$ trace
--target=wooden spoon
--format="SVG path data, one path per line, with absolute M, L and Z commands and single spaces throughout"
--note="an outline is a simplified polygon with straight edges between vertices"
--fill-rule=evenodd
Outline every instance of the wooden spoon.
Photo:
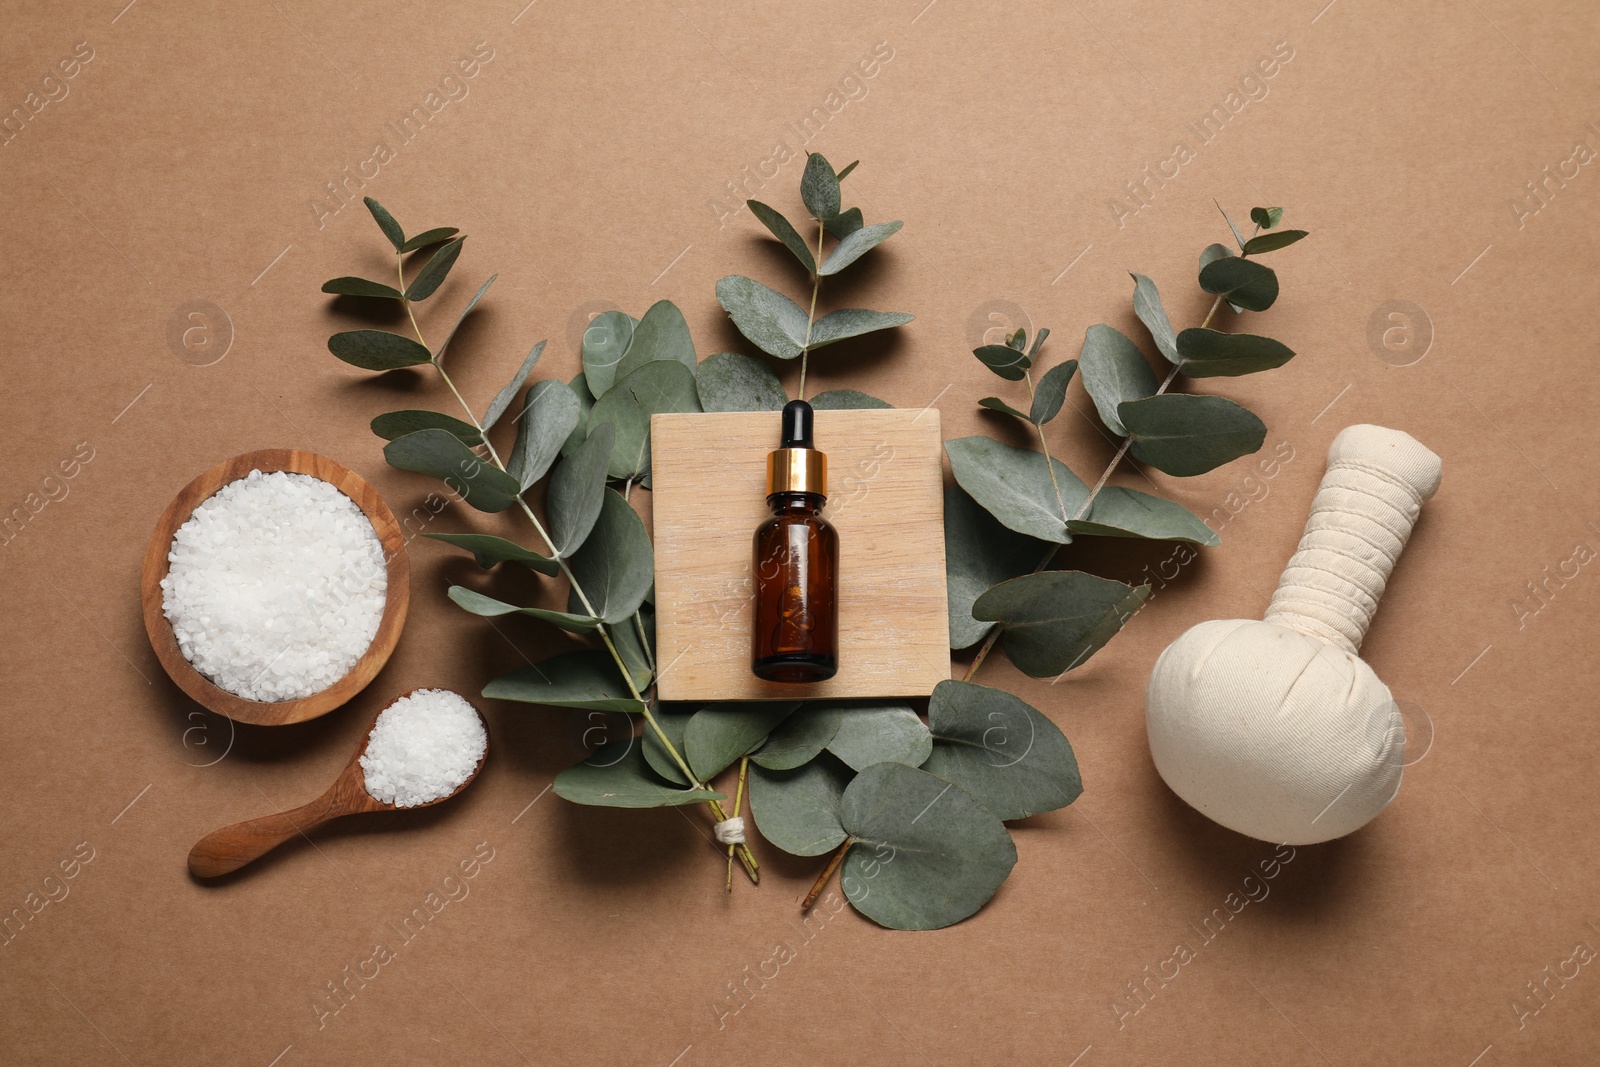
M 307 834 L 313 829 L 333 819 L 352 814 L 390 810 L 414 810 L 450 799 L 471 784 L 481 770 L 487 754 L 487 726 L 485 722 L 486 741 L 484 754 L 469 776 L 455 790 L 443 797 L 405 808 L 378 800 L 367 791 L 360 760 L 371 738 L 372 725 L 367 731 L 354 756 L 326 792 L 315 800 L 296 808 L 226 826 L 203 837 L 191 850 L 188 857 L 188 868 L 195 877 L 212 878 L 230 873 L 248 864 L 295 836 Z M 474 707 L 475 712 L 483 722 L 482 712 Z M 419 690 L 413 690 L 401 696 L 407 696 Z

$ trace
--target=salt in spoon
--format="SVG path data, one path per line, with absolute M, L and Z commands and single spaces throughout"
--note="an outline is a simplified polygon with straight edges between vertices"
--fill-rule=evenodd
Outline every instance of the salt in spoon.
M 485 722 L 485 748 L 474 769 L 452 792 L 436 799 L 404 807 L 377 799 L 368 792 L 361 763 L 376 724 L 376 716 L 352 758 L 328 790 L 315 800 L 296 808 L 226 826 L 203 837 L 189 852 L 188 865 L 191 874 L 200 878 L 214 878 L 239 869 L 297 835 L 304 834 L 330 820 L 352 814 L 390 810 L 414 810 L 450 799 L 470 785 L 482 768 L 487 752 L 487 726 Z M 483 724 L 483 714 L 473 705 L 474 712 Z M 398 697 L 395 702 L 420 690 L 413 690 Z

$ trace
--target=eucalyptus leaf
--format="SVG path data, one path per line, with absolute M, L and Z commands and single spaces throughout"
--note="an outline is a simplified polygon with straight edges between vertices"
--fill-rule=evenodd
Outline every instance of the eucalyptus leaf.
M 791 359 L 799 355 L 806 342 L 808 318 L 806 311 L 789 298 L 748 277 L 732 275 L 719 280 L 716 289 L 719 302 L 743 335 L 764 352 L 781 359 Z
M 934 738 L 933 752 L 921 769 L 963 788 L 1001 820 L 1019 819 L 1068 806 L 1083 793 L 1080 772 L 1070 743 L 1051 720 L 1010 692 L 953 679 L 937 684 L 929 702 L 929 726 Z
M 455 236 L 460 230 L 455 227 L 440 227 L 427 230 L 407 240 L 397 250 L 402 253 L 408 253 L 422 248 L 441 243 Z
M 832 219 L 839 214 L 841 205 L 840 180 L 827 160 L 819 153 L 809 153 L 801 181 L 801 191 L 803 202 L 816 220 Z
M 762 743 L 774 727 L 787 718 L 800 704 L 795 702 L 728 702 L 707 704 L 690 719 L 684 735 L 684 753 L 692 771 L 702 781 L 708 781 Z
M 435 355 L 435 362 L 442 363 L 445 353 L 454 337 L 467 316 L 487 291 L 496 279 L 498 275 L 491 275 L 462 309 L 444 340 L 437 349 Z
M 364 203 L 386 237 L 397 250 L 402 250 L 405 240 L 402 228 L 388 211 L 378 202 L 372 198 L 364 197 Z
M 653 728 L 646 723 L 640 737 L 641 746 L 646 760 L 650 767 L 669 781 L 684 787 L 691 784 Z M 651 715 L 671 742 L 675 750 L 681 755 L 684 749 L 684 734 L 692 713 L 667 712 L 657 707 Z
M 1014 416 L 1025 421 L 1031 421 L 1028 415 L 1018 410 L 999 398 L 993 396 L 981 398 L 978 402 L 981 407 L 991 410 Z
M 928 757 L 932 742 L 927 727 L 909 706 L 901 704 L 849 703 L 838 705 L 839 723 L 827 749 L 857 771 L 876 763 L 892 761 L 918 766 Z
M 1201 328 L 1192 328 L 1184 331 L 1178 337 L 1181 372 L 1190 377 L 1235 376 L 1271 369 L 1284 365 L 1295 355 L 1294 351 L 1274 339 L 1250 334 L 1232 334 Z
M 592 410 L 595 401 L 591 389 L 586 380 L 586 372 L 580 372 L 568 383 L 578 402 L 579 412 L 577 424 L 569 434 L 561 449 L 561 456 L 569 456 L 581 446 L 587 437 L 589 414 Z
M 390 442 L 384 448 L 385 459 L 394 468 L 428 474 L 442 480 L 471 506 L 480 511 L 497 512 L 510 507 L 518 498 L 521 488 L 515 479 L 478 456 L 456 436 L 443 429 L 429 428 L 413 432 Z
M 374 434 L 386 440 L 394 440 L 419 430 L 432 428 L 441 429 L 453 435 L 467 445 L 481 444 L 482 436 L 478 429 L 470 424 L 446 414 L 430 410 L 402 410 L 381 415 L 372 420 L 370 427 Z
M 1205 473 L 1227 462 L 1258 450 L 1265 439 L 1265 426 L 1255 414 L 1225 398 L 1206 395 L 1166 394 L 1122 405 L 1119 412 L 1133 439 L 1130 450 L 1134 458 L 1175 476 L 1191 476 Z
M 593 396 L 604 395 L 615 381 L 618 365 L 626 353 L 632 338 L 635 324 L 633 318 L 620 311 L 606 311 L 592 319 L 582 335 L 581 350 L 582 372 Z
M 1162 305 L 1157 286 L 1151 279 L 1141 274 L 1134 273 L 1135 289 L 1133 300 L 1134 311 L 1149 332 L 1160 353 L 1171 363 L 1178 362 L 1175 334 Z
M 860 160 L 856 160 L 848 164 L 842 169 L 837 174 L 838 181 L 842 183 L 846 178 L 859 164 Z
M 588 805 L 630 808 L 646 808 L 683 805 L 723 799 L 725 794 L 706 790 L 681 788 L 663 782 L 652 773 L 636 740 L 605 744 L 585 761 L 562 771 L 555 778 L 553 788 L 556 794 L 571 802 Z M 624 747 L 623 755 L 613 755 L 610 749 Z
M 973 619 L 971 608 L 978 596 L 997 583 L 1030 572 L 1054 545 L 1013 531 L 1003 526 L 957 485 L 944 489 L 944 523 L 945 559 L 949 605 L 950 648 L 965 649 L 985 637 L 994 624 Z
M 1151 588 L 1147 584 L 1136 587 L 1077 571 L 1061 570 L 1027 574 L 996 585 L 978 598 L 973 607 L 974 618 L 1002 623 L 1002 645 L 1015 666 L 1032 677 L 1052 677 L 1079 666 L 1108 641 L 1143 603 Z
M 840 884 L 855 909 L 886 928 L 911 930 L 938 929 L 970 917 L 990 899 L 1015 866 L 1017 851 L 1003 823 L 961 787 L 918 768 L 885 762 L 865 769 L 847 786 L 840 803 L 841 824 L 853 842 L 844 859 Z
M 573 633 L 589 633 L 596 629 L 599 624 L 598 620 L 588 616 L 534 607 L 523 607 L 505 602 L 460 585 L 451 585 L 447 592 L 449 599 L 465 610 L 478 616 L 492 618 L 512 614 L 521 614 L 547 622 Z
M 915 318 L 910 314 L 894 312 L 882 312 L 860 309 L 841 309 L 823 316 L 814 323 L 811 331 L 809 348 L 813 350 L 840 341 L 907 324 Z
M 1271 268 L 1247 259 L 1229 256 L 1211 263 L 1200 271 L 1199 280 L 1202 288 L 1211 293 L 1223 296 L 1234 306 L 1257 312 L 1267 310 L 1276 300 L 1279 293 L 1279 284 L 1275 273 Z
M 630 619 L 608 628 L 611 639 L 636 689 L 644 693 L 655 675 L 638 628 Z M 653 615 L 647 604 L 638 611 L 647 634 L 653 635 Z M 569 593 L 569 610 L 581 611 L 582 607 L 575 593 Z
M 546 506 L 549 518 L 549 532 L 557 558 L 569 557 L 580 548 L 595 524 L 603 505 L 607 467 L 615 437 L 615 428 L 609 423 L 602 423 L 592 431 L 582 446 L 555 466 L 547 491 Z
M 749 209 L 796 258 L 809 274 L 816 274 L 816 265 L 814 257 L 805 240 L 782 214 L 764 203 L 751 199 L 746 202 Z
M 860 208 L 851 208 L 842 212 L 838 216 L 824 221 L 824 226 L 828 233 L 837 239 L 842 239 L 859 230 L 864 226 L 864 220 Z
M 751 762 L 771 770 L 791 770 L 812 761 L 824 750 L 837 731 L 842 709 L 837 705 L 808 702 L 783 720 L 771 731 L 765 743 L 751 754 Z
M 1012 381 L 1022 380 L 1031 366 L 1031 358 L 1011 345 L 984 345 L 974 350 L 972 354 L 994 373 L 1004 379 Z
M 1106 427 L 1117 436 L 1127 436 L 1127 431 L 1118 414 L 1118 406 L 1126 401 L 1143 399 L 1156 393 L 1159 386 L 1153 371 L 1136 344 L 1119 331 L 1101 323 L 1088 328 L 1079 358 L 1080 370 L 1085 387 Z
M 423 536 L 472 552 L 478 566 L 488 570 L 504 562 L 515 562 L 548 576 L 555 576 L 560 570 L 556 560 L 526 549 L 515 543 L 496 536 L 480 534 L 462 534 L 428 533 Z
M 751 812 L 763 839 L 793 856 L 817 856 L 829 853 L 845 841 L 847 836 L 840 821 L 840 810 L 843 794 L 853 776 L 852 772 L 837 759 L 824 755 L 803 765 L 790 769 L 770 769 L 757 765 L 750 769 L 748 786 Z
M 343 276 L 324 283 L 321 291 L 328 294 L 376 298 L 401 299 L 402 293 L 392 286 L 352 276 Z
M 1069 522 L 1068 527 L 1075 534 L 1181 541 L 1209 546 L 1220 544 L 1220 537 L 1200 518 L 1177 503 L 1125 487 L 1105 486 L 1096 496 L 1087 515 L 1083 519 Z
M 1274 251 L 1293 244 L 1307 236 L 1307 231 L 1291 229 L 1258 235 L 1246 242 L 1243 250 L 1246 255 L 1255 255 Z
M 408 286 L 405 295 L 408 300 L 415 301 L 424 300 L 433 294 L 443 282 L 459 256 L 466 236 L 459 236 L 447 242 L 436 251 Z
M 608 624 L 630 624 L 629 619 L 639 608 L 654 579 L 653 549 L 642 520 L 620 493 L 608 488 L 605 492 L 600 513 L 590 533 L 579 550 L 570 556 L 569 565 L 575 584 L 582 589 L 594 611 Z
M 824 263 L 820 267 L 818 273 L 823 276 L 835 275 L 852 264 L 863 255 L 894 234 L 904 225 L 899 220 L 862 227 L 852 232 L 839 241 Z
M 1053 367 L 1042 376 L 1036 385 L 1030 411 L 1030 421 L 1041 426 L 1056 417 L 1063 405 L 1066 391 L 1079 364 L 1077 360 L 1066 360 Z
M 600 649 L 581 649 L 559 654 L 540 663 L 523 667 L 488 683 L 482 691 L 483 697 L 562 707 L 639 713 L 646 706 L 627 690 L 626 683 L 609 653 Z
M 659 413 L 701 411 L 693 373 L 676 360 L 654 360 L 646 363 L 620 379 L 612 389 L 597 401 L 588 418 L 591 436 L 598 425 L 615 425 L 615 442 L 608 465 L 608 475 L 615 479 L 638 478 L 650 470 L 650 416 Z
M 581 402 L 573 389 L 557 380 L 551 379 L 536 383 L 528 389 L 522 411 L 517 419 L 517 435 L 507 466 L 508 471 L 525 491 L 547 473 L 568 439 L 578 425 L 581 414 Z
M 1199 258 L 1199 269 L 1202 270 L 1211 263 L 1217 260 L 1235 255 L 1226 246 L 1214 243 L 1207 246 L 1202 251 Z
M 364 369 L 375 371 L 385 371 L 430 363 L 433 357 L 428 349 L 417 342 L 402 335 L 381 330 L 364 329 L 337 333 L 330 337 L 327 346 L 332 354 L 343 361 Z
M 655 361 L 674 361 L 682 365 L 692 374 L 695 369 L 697 358 L 688 326 L 680 309 L 669 300 L 661 300 L 652 305 L 634 326 L 626 353 L 616 367 L 616 380 L 620 381 L 645 364 Z
M 1253 222 L 1263 230 L 1270 230 L 1281 221 L 1284 210 L 1280 207 L 1265 208 L 1257 207 L 1251 209 L 1250 216 Z
M 814 410 L 853 410 L 890 409 L 894 406 L 887 402 L 859 391 L 847 389 L 825 391 L 817 394 L 809 401 Z
M 777 411 L 783 408 L 788 399 L 785 390 L 771 369 L 763 362 L 738 353 L 715 353 L 700 362 L 696 369 L 696 388 L 702 409 L 709 412 L 752 411 Z
M 1239 229 L 1232 221 L 1225 210 L 1221 208 L 1220 203 L 1217 203 L 1218 210 L 1223 216 L 1234 236 L 1238 245 L 1242 249 L 1246 242 L 1246 240 Z
M 486 412 L 483 424 L 486 431 L 494 426 L 510 405 L 538 362 L 544 350 L 546 342 L 541 340 L 533 348 L 510 380 L 503 386 L 492 400 Z
M 1063 544 L 1072 541 L 1065 524 L 1067 517 L 1075 514 L 1088 494 L 1088 486 L 1059 461 L 1031 450 L 1011 447 L 981 435 L 945 441 L 945 447 L 957 483 L 1005 527 L 1034 538 Z

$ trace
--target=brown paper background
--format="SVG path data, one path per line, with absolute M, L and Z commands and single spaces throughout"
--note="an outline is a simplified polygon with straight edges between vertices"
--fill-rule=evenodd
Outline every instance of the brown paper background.
M 565 3 L 78 2 L 13 3 L 0 33 L 0 107 L 15 107 L 81 41 L 95 56 L 0 154 L 0 310 L 6 347 L 4 510 L 21 503 L 83 441 L 94 457 L 3 551 L 5 679 L 0 787 L 0 905 L 19 908 L 81 841 L 95 856 L 0 952 L 0 1059 L 20 1063 L 875 1063 L 1578 1064 L 1594 1062 L 1600 964 L 1585 965 L 1520 1026 L 1511 1002 L 1600 935 L 1596 887 L 1593 660 L 1600 577 L 1584 565 L 1522 626 L 1512 603 L 1597 533 L 1595 164 L 1584 166 L 1520 224 L 1508 203 L 1598 133 L 1595 13 L 1588 4 L 1168 3 Z M 486 274 L 501 278 L 454 348 L 464 388 L 482 403 L 539 336 L 552 340 L 539 374 L 569 377 L 587 313 L 674 298 L 686 311 L 702 354 L 738 345 L 712 295 L 724 273 L 799 285 L 752 219 L 707 206 L 780 143 L 879 42 L 892 56 L 810 143 L 837 163 L 865 160 L 846 186 L 871 219 L 904 218 L 905 230 L 824 299 L 917 314 L 890 342 L 819 355 L 813 387 L 855 386 L 909 407 L 938 400 L 947 437 L 996 428 L 974 403 L 998 384 L 968 353 L 992 312 L 1056 330 L 1052 358 L 1069 357 L 1092 322 L 1134 329 L 1126 270 L 1152 274 L 1180 326 L 1204 313 L 1192 276 L 1199 248 L 1227 237 L 1213 205 L 1283 204 L 1312 238 L 1273 257 L 1286 292 L 1258 325 L 1300 351 L 1283 371 L 1202 386 L 1250 404 L 1295 456 L 1273 479 L 1247 481 L 1248 461 L 1162 488 L 1201 512 L 1256 497 L 1113 644 L 1059 685 L 1025 679 L 996 657 L 978 679 L 1013 689 L 1054 717 L 1076 746 L 1088 789 L 1077 805 L 1018 824 L 1016 873 L 977 917 L 943 933 L 887 933 L 847 910 L 803 932 L 795 903 L 819 866 L 758 845 L 768 878 L 727 895 L 701 812 L 583 810 L 542 791 L 582 750 L 584 715 L 493 704 L 491 762 L 468 795 L 430 811 L 329 829 L 217 888 L 192 884 L 182 863 L 190 843 L 219 824 L 307 800 L 331 780 L 382 703 L 420 683 L 475 692 L 491 674 L 550 653 L 565 639 L 530 624 L 491 630 L 445 603 L 442 587 L 473 569 L 441 546 L 417 548 L 412 620 L 389 667 L 353 705 L 308 725 L 235 731 L 202 715 L 162 676 L 139 628 L 136 571 L 150 525 L 179 486 L 221 457 L 259 447 L 312 447 L 364 473 L 403 515 L 425 497 L 426 480 L 387 469 L 365 422 L 408 399 L 331 359 L 324 338 L 349 324 L 316 290 L 328 276 L 384 269 L 381 238 L 357 202 L 318 223 L 308 205 L 480 41 L 494 57 L 365 187 L 412 229 L 457 223 L 473 234 L 455 274 L 425 312 L 437 336 Z M 1158 650 L 1196 620 L 1260 613 L 1297 536 L 1329 440 L 1354 420 L 1407 428 L 1444 457 L 1445 473 L 1367 641 L 1367 657 L 1411 713 L 1413 760 L 1394 806 L 1353 838 L 1300 851 L 1254 902 L 1120 1030 L 1113 1004 L 1273 851 L 1208 824 L 1164 789 L 1144 747 L 1142 686 Z M 1107 206 L 1282 40 L 1294 58 L 1122 226 Z M 494 859 L 324 1027 L 310 1006 L 482 844 Z M 226 357 L 197 368 L 168 347 L 168 320 L 189 300 L 211 301 L 232 326 Z M 1368 345 L 1368 319 L 1392 300 L 1420 306 L 1434 337 L 1418 363 Z M 1052 428 L 1058 452 L 1091 477 L 1110 452 L 1090 422 L 1071 411 Z M 1133 576 L 1164 549 L 1074 548 L 1081 565 Z M 750 192 L 794 212 L 800 164 Z M 443 528 L 494 525 L 449 508 Z M 409 400 L 444 405 L 437 387 L 418 384 Z

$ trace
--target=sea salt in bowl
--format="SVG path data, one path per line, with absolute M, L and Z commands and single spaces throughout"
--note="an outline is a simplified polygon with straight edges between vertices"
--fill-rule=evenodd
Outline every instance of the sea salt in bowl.
M 201 705 L 235 720 L 264 725 L 288 724 L 320 716 L 347 702 L 380 672 L 397 643 L 409 603 L 409 569 L 403 533 L 386 504 L 365 480 L 328 457 L 298 450 L 263 450 L 239 455 L 215 466 L 184 487 L 162 515 L 147 547 L 141 579 L 144 624 L 158 658 L 173 681 Z M 241 554 L 231 559 L 226 546 L 236 538 Z

